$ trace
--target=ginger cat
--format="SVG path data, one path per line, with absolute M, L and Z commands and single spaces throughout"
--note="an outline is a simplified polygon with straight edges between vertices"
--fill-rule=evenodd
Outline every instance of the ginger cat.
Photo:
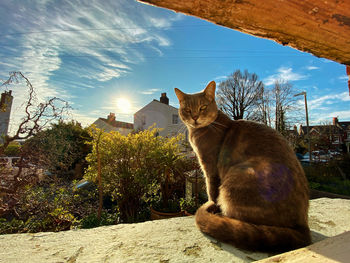
M 264 125 L 244 120 L 233 121 L 218 109 L 215 100 L 215 91 L 216 85 L 213 80 L 202 92 L 194 94 L 186 94 L 175 88 L 175 92 L 180 102 L 179 115 L 188 128 L 190 143 L 198 158 L 206 179 L 208 202 L 199 208 L 195 216 L 196 223 L 201 231 L 219 240 L 244 249 L 266 251 L 284 251 L 309 245 L 311 239 L 308 224 L 308 215 L 309 193 L 308 184 L 302 168 L 293 151 L 289 146 L 287 142 L 278 132 Z

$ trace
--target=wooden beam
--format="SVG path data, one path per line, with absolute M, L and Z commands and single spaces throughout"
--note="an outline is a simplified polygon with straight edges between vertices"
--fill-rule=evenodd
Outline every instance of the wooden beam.
M 271 39 L 283 45 L 287 45 L 302 51 L 306 51 L 318 57 L 326 58 L 346 65 L 350 65 L 350 0 L 292 0 L 186 0 L 182 1 L 166 0 L 139 0 L 139 1 L 201 18 L 217 24 L 259 37 Z

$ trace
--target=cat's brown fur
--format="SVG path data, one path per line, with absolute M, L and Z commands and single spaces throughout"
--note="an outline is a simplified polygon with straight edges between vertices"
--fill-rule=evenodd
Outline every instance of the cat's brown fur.
M 205 176 L 209 201 L 197 210 L 196 217 L 196 223 L 201 231 L 221 241 L 233 244 L 238 247 L 254 250 L 273 250 L 280 251 L 298 248 L 310 244 L 310 233 L 308 225 L 308 206 L 309 194 L 308 185 L 302 168 L 294 153 L 285 139 L 274 130 L 264 125 L 244 120 L 232 121 L 225 114 L 218 110 L 215 101 L 215 82 L 211 81 L 203 92 L 195 94 L 186 94 L 176 88 L 175 91 L 180 103 L 179 115 L 188 128 L 190 142 L 198 158 Z

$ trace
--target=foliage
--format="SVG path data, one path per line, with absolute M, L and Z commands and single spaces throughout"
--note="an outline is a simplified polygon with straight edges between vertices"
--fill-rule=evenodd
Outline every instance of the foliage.
M 181 176 L 177 167 L 178 161 L 183 158 L 179 155 L 180 149 L 180 137 L 165 138 L 157 135 L 157 129 L 150 129 L 133 134 L 129 134 L 125 137 L 118 132 L 103 133 L 100 137 L 99 149 L 101 156 L 102 187 L 105 195 L 110 195 L 117 203 L 121 216 L 122 222 L 132 222 L 138 219 L 138 212 L 141 209 L 143 202 L 151 202 L 155 195 L 160 191 L 168 198 L 170 197 L 170 192 L 174 190 L 173 185 L 177 183 L 179 177 Z M 86 179 L 97 182 L 97 162 L 96 145 L 95 140 L 97 140 L 100 133 L 99 129 L 93 128 L 89 131 L 93 139 L 93 150 L 87 157 L 89 166 L 85 175 Z
M 180 206 L 182 211 L 185 211 L 189 213 L 190 214 L 195 214 L 196 210 L 202 205 L 197 202 L 196 201 L 195 197 L 193 197 L 189 199 L 181 198 L 180 201 Z
M 21 147 L 20 145 L 13 142 L 11 143 L 10 143 L 4 151 L 4 154 L 7 156 L 13 157 L 18 156 L 20 155 Z
M 101 214 L 101 218 L 99 221 L 98 216 L 96 213 L 93 213 L 83 218 L 80 222 L 80 228 L 85 229 L 92 228 L 100 226 L 108 225 L 112 225 L 117 223 L 119 218 L 119 214 L 117 213 L 110 213 L 104 212 Z
M 334 160 L 327 163 L 316 163 L 310 166 L 304 167 L 304 170 L 309 183 L 310 188 L 322 191 L 330 192 L 332 193 L 350 196 L 350 160 L 349 156 L 344 156 L 343 160 Z
M 180 199 L 179 199 L 176 197 L 172 197 L 172 198 L 167 200 L 167 204 L 165 206 L 161 195 L 157 195 L 159 196 L 155 196 L 154 199 L 152 199 L 151 205 L 153 209 L 159 212 L 168 213 L 173 213 L 180 212 L 181 210 L 180 203 Z
M 0 85 L 0 87 L 7 87 L 14 84 L 18 84 L 20 80 L 24 81 L 27 88 L 27 92 L 26 99 L 23 105 L 23 115 L 16 130 L 13 135 L 10 136 L 8 135 L 4 137 L 4 141 L 0 148 L 0 155 L 2 155 L 10 143 L 15 140 L 20 139 L 26 139 L 36 134 L 42 130 L 49 124 L 53 122 L 58 120 L 62 120 L 65 113 L 67 113 L 70 108 L 67 102 L 59 98 L 55 97 L 49 99 L 43 102 L 39 102 L 36 96 L 35 88 L 28 79 L 20 72 L 11 72 L 9 78 Z
M 14 208 L 15 214 L 6 219 L 2 218 L 0 225 L 0 234 L 11 233 L 50 231 L 58 231 L 70 229 L 74 227 L 79 227 L 81 219 L 95 212 L 97 200 L 97 194 L 96 190 L 92 191 L 87 191 L 73 188 L 70 184 L 43 183 L 42 185 L 30 186 L 25 187 L 21 193 L 19 201 Z
M 79 123 L 73 121 L 65 123 L 61 121 L 56 124 L 52 124 L 50 128 L 40 132 L 31 138 L 27 140 L 23 148 L 24 153 L 27 159 L 41 167 L 43 167 L 59 177 L 72 180 L 71 175 L 75 168 L 76 169 L 75 173 L 76 179 L 80 179 L 79 176 L 82 177 L 82 170 L 86 165 L 85 158 L 91 150 L 91 146 L 84 142 L 92 140 L 88 133 L 87 129 L 83 129 Z
M 29 80 L 20 72 L 11 72 L 9 78 L 0 85 L 1 88 L 17 84 L 24 84 L 27 89 L 20 93 L 25 94 L 27 90 L 27 93 L 21 108 L 16 110 L 23 113 L 22 117 L 19 121 L 12 135 L 7 135 L 2 137 L 3 144 L 0 145 L 0 156 L 4 155 L 11 142 L 21 139 L 27 139 L 37 134 L 49 125 L 49 124 L 59 120 L 62 120 L 65 115 L 69 111 L 70 107 L 66 101 L 56 97 L 50 98 L 44 101 L 39 101 L 36 95 L 35 89 Z M 35 180 L 35 174 L 31 171 L 25 174 L 23 173 L 24 169 L 22 169 L 25 161 L 21 147 L 19 166 L 19 169 L 13 173 L 7 173 L 7 171 L 0 170 L 0 176 L 3 181 L 0 186 L 0 216 L 11 211 L 18 200 L 18 194 L 27 183 Z

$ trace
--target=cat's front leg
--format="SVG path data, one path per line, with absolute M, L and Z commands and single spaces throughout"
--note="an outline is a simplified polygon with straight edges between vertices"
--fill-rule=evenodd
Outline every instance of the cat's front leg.
M 220 180 L 218 176 L 214 175 L 211 175 L 206 173 L 206 184 L 208 197 L 208 201 L 213 201 L 216 205 L 219 192 Z

